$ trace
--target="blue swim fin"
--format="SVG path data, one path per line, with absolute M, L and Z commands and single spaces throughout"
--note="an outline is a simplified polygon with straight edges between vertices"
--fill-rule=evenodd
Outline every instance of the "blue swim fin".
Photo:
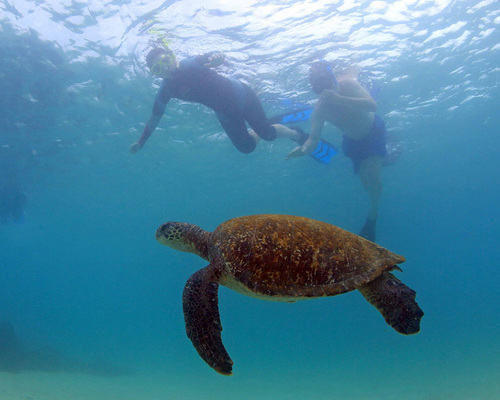
M 327 165 L 330 163 L 331 159 L 334 155 L 338 153 L 338 150 L 333 145 L 322 139 L 320 139 L 316 148 L 310 155 L 313 159 L 319 162 Z
M 272 117 L 268 119 L 269 123 L 274 124 L 285 124 L 294 123 L 310 119 L 313 111 L 312 107 L 298 109 Z M 321 138 L 316 148 L 310 155 L 314 160 L 327 165 L 330 163 L 331 159 L 339 151 L 333 145 Z M 301 145 L 306 141 L 309 135 L 303 131 L 299 126 L 292 126 L 289 128 L 299 132 L 302 137 L 297 143 Z
M 338 153 L 338 151 L 335 146 L 324 140 L 320 139 L 316 148 L 313 152 L 309 154 L 314 160 L 327 165 L 330 163 L 331 159 L 334 155 Z M 301 139 L 297 142 L 300 146 L 306 141 L 309 136 L 310 135 L 303 131 L 300 127 L 296 126 L 292 126 L 289 128 L 295 130 L 301 134 Z
M 272 117 L 268 119 L 269 123 L 274 124 L 285 124 L 294 123 L 307 120 L 311 117 L 313 110 L 312 106 L 307 108 L 302 108 L 293 110 L 286 113 L 281 114 Z

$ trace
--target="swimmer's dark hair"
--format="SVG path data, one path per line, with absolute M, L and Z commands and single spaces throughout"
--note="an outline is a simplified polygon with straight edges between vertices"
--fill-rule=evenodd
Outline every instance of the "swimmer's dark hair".
M 332 67 L 328 61 L 322 59 L 312 63 L 309 74 L 309 78 L 313 91 L 319 94 L 325 89 L 336 89 L 338 86 L 337 80 L 333 71 Z
M 317 60 L 312 63 L 310 69 L 313 70 L 318 70 L 323 71 L 329 75 L 334 77 L 334 75 L 333 70 L 331 64 L 327 61 L 323 59 L 319 60 Z
M 159 47 L 155 48 L 154 48 L 147 54 L 146 58 L 146 62 L 148 66 L 148 68 L 151 68 L 154 60 L 159 56 L 163 54 L 167 55 L 174 54 L 171 50 Z

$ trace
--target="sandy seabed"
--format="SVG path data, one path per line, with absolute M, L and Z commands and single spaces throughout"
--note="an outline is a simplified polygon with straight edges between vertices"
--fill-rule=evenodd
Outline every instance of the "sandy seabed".
M 184 400 L 265 399 L 282 400 L 333 399 L 350 400 L 355 399 L 384 400 L 491 400 L 500 398 L 500 377 L 498 368 L 483 370 L 472 368 L 441 369 L 437 366 L 430 367 L 415 376 L 414 370 L 402 371 L 393 370 L 375 371 L 371 379 L 365 372 L 359 376 L 345 375 L 341 372 L 333 374 L 322 371 L 296 372 L 254 373 L 246 375 L 240 371 L 239 376 L 225 377 L 216 374 L 209 370 L 198 376 L 186 374 L 159 373 L 135 373 L 131 375 L 118 377 L 101 377 L 83 374 L 35 372 L 15 373 L 0 373 L 0 400 Z

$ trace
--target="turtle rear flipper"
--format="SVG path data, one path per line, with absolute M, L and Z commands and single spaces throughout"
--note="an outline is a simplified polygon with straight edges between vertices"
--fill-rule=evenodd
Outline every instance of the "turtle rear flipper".
M 188 280 L 185 286 L 183 294 L 183 308 L 187 335 L 202 358 L 206 363 L 218 372 L 224 375 L 231 375 L 233 363 L 228 354 L 222 342 L 221 335 L 222 328 L 218 306 L 218 283 L 214 276 L 214 268 L 210 265 L 193 274 Z
M 418 305 L 415 300 L 416 292 L 404 284 L 391 273 L 386 272 L 371 282 L 359 288 L 360 291 L 368 302 L 375 306 L 384 317 L 387 323 L 400 333 L 407 335 L 420 332 L 420 320 L 424 314 Z

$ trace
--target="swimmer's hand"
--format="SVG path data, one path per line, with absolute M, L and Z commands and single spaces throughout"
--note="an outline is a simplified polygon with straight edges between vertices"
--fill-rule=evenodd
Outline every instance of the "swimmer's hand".
M 225 57 L 223 53 L 221 52 L 213 52 L 208 59 L 207 63 L 204 64 L 204 67 L 211 68 L 215 68 L 221 65 L 224 61 Z
M 318 101 L 319 105 L 320 104 L 343 105 L 343 100 L 344 98 L 338 94 L 335 90 L 329 90 L 327 89 L 322 92 Z
M 310 138 L 312 137 L 309 137 L 304 143 L 304 144 L 295 148 L 290 152 L 288 154 L 286 158 L 287 160 L 294 157 L 300 157 L 307 154 L 311 153 L 316 146 L 318 141 L 317 140 L 315 141 Z
M 141 150 L 142 146 L 137 142 L 135 143 L 133 143 L 130 147 L 130 152 L 133 154 L 137 153 L 140 148 Z
M 304 155 L 308 153 L 304 150 L 304 146 L 298 146 L 290 152 L 288 153 L 286 158 L 287 160 L 294 157 L 299 157 Z

